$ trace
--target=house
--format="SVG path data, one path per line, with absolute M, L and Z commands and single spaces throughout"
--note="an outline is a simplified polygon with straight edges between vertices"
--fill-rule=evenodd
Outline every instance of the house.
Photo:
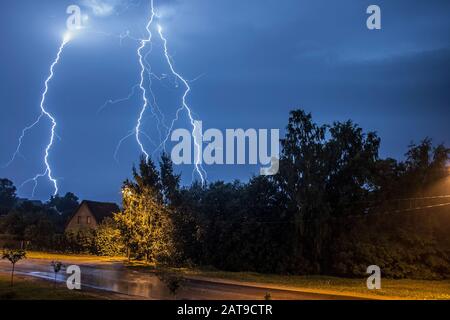
M 113 213 L 116 213 L 120 211 L 119 207 L 114 203 L 97 202 L 93 201 L 83 200 L 68 221 L 66 225 L 65 232 L 78 231 L 84 229 L 95 229 L 104 219 L 108 217 L 112 217 Z

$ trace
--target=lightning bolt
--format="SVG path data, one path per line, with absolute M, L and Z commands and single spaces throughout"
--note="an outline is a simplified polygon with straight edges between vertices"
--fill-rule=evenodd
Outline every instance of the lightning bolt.
M 168 51 L 167 40 L 163 35 L 162 31 L 162 27 L 158 24 L 158 32 L 161 39 L 163 41 L 165 58 L 173 75 L 177 78 L 183 83 L 186 88 L 182 97 L 182 106 L 178 109 L 176 113 L 176 117 L 172 123 L 167 136 L 164 142 L 166 142 L 175 122 L 178 118 L 178 114 L 182 109 L 186 110 L 192 126 L 193 128 L 192 134 L 196 150 L 195 168 L 200 178 L 203 186 L 205 184 L 206 178 L 206 172 L 203 168 L 201 164 L 201 133 L 194 118 L 193 118 L 191 110 L 187 103 L 187 97 L 191 91 L 191 88 L 187 80 L 180 75 L 175 69 L 172 60 Z
M 142 52 L 148 42 L 151 42 L 152 36 L 152 32 L 151 34 L 150 28 L 153 22 L 155 15 L 154 4 L 153 0 L 151 0 L 151 14 L 148 22 L 146 26 L 148 37 L 145 39 L 141 40 L 141 44 L 137 51 L 137 54 L 139 58 L 139 62 L 141 69 L 139 86 L 142 92 L 143 103 L 137 122 L 135 129 L 135 134 L 136 140 L 143 154 L 144 154 L 147 162 L 149 158 L 149 153 L 146 151 L 140 138 L 141 133 L 141 129 L 143 117 L 148 105 L 148 101 L 146 93 L 146 90 L 144 86 L 144 81 L 145 77 L 144 76 L 146 69 L 144 62 L 144 58 Z
M 49 74 L 44 83 L 45 88 L 41 96 L 40 107 L 41 112 L 36 121 L 29 126 L 24 128 L 20 137 L 18 146 L 9 163 L 11 163 L 19 153 L 23 138 L 25 137 L 27 131 L 31 130 L 34 126 L 38 124 L 43 117 L 47 117 L 52 123 L 51 128 L 50 140 L 45 149 L 44 161 L 45 167 L 45 171 L 36 175 L 32 178 L 25 181 L 19 186 L 19 190 L 26 184 L 33 181 L 34 185 L 32 192 L 32 197 L 34 197 L 35 192 L 39 178 L 46 176 L 53 185 L 54 189 L 53 195 L 58 194 L 58 185 L 57 181 L 53 176 L 51 167 L 49 163 L 49 157 L 50 151 L 53 145 L 56 134 L 55 131 L 57 124 L 56 120 L 52 114 L 46 109 L 45 104 L 50 82 L 54 75 L 54 68 L 59 63 L 61 55 L 66 45 L 71 40 L 70 34 L 66 34 L 59 48 L 55 59 L 51 65 Z
M 114 99 L 109 99 L 99 108 L 97 113 L 100 113 L 108 106 L 128 101 L 134 96 L 136 87 L 139 87 L 142 93 L 143 103 L 136 126 L 117 142 L 113 157 L 118 164 L 118 153 L 124 141 L 133 136 L 135 136 L 137 142 L 141 150 L 145 155 L 148 161 L 149 155 L 140 139 L 143 134 L 156 148 L 154 151 L 155 154 L 161 147 L 161 145 L 158 146 L 141 128 L 144 114 L 150 104 L 147 97 L 146 89 L 144 86 L 144 73 L 146 72 L 148 76 L 149 86 L 149 91 L 152 97 L 152 107 L 151 109 L 153 117 L 157 120 L 157 130 L 159 134 L 160 142 L 162 138 L 161 127 L 167 130 L 168 128 L 165 122 L 165 118 L 158 105 L 156 99 L 156 97 L 152 89 L 152 77 L 160 81 L 163 80 L 152 72 L 150 63 L 146 60 L 152 51 L 152 47 L 143 57 L 142 52 L 148 43 L 152 45 L 151 41 L 152 35 L 150 28 L 156 13 L 154 9 L 153 1 L 151 1 L 151 15 L 146 28 L 148 35 L 145 39 L 133 37 L 128 29 L 127 30 L 118 35 L 110 33 L 98 31 L 89 31 L 96 34 L 100 34 L 105 36 L 119 38 L 121 47 L 124 39 L 129 39 L 140 43 L 137 53 L 141 70 L 139 83 L 134 85 L 131 89 L 130 93 L 125 97 L 113 100 Z
M 175 78 L 182 82 L 186 88 L 182 97 L 182 106 L 177 110 L 175 119 L 173 120 L 170 128 L 168 128 L 168 133 L 162 145 L 165 146 L 166 143 L 180 112 L 186 110 L 193 128 L 192 135 L 194 139 L 196 159 L 195 160 L 195 169 L 201 180 L 202 184 L 204 184 L 206 180 L 206 173 L 201 164 L 201 133 L 197 124 L 192 115 L 192 111 L 187 103 L 187 97 L 191 91 L 188 81 L 179 74 L 175 69 L 168 50 L 167 40 L 162 33 L 162 28 L 159 24 L 157 27 L 159 35 L 164 45 L 164 52 L 165 58 L 170 69 Z M 140 81 L 139 86 L 141 90 L 143 103 L 134 131 L 136 140 L 147 161 L 149 158 L 149 154 L 145 149 L 141 140 L 141 131 L 143 116 L 149 104 L 147 93 L 144 83 L 144 74 L 150 67 L 142 52 L 149 42 L 151 45 L 152 37 L 152 33 L 150 29 L 155 17 L 158 17 L 155 11 L 154 4 L 154 0 L 150 0 L 150 6 L 151 12 L 149 20 L 146 26 L 148 37 L 141 40 L 141 44 L 137 50 L 137 54 L 139 58 L 140 69 Z M 157 103 L 150 87 L 151 92 L 155 104 Z M 123 142 L 123 138 L 119 143 Z M 160 111 L 157 105 L 156 108 Z
M 150 16 L 146 25 L 147 37 L 142 39 L 138 39 L 131 36 L 129 30 L 117 36 L 122 44 L 123 39 L 128 38 L 139 42 L 140 44 L 137 49 L 137 55 L 139 60 L 140 72 L 140 80 L 138 84 L 132 87 L 130 94 L 125 98 L 114 100 L 111 99 L 107 101 L 100 107 L 99 111 L 103 110 L 106 106 L 129 100 L 134 94 L 134 89 L 138 86 L 142 94 L 142 103 L 135 128 L 127 133 L 123 138 L 119 140 L 114 153 L 114 159 L 117 161 L 118 152 L 123 142 L 134 135 L 137 143 L 147 162 L 150 157 L 149 153 L 146 149 L 142 140 L 143 136 L 147 138 L 153 145 L 157 146 L 142 129 L 145 113 L 149 107 L 157 121 L 157 127 L 160 137 L 160 144 L 156 148 L 153 153 L 154 154 L 161 148 L 165 150 L 165 146 L 174 127 L 175 122 L 179 119 L 179 113 L 186 109 L 192 128 L 192 134 L 195 146 L 195 168 L 193 172 L 197 173 L 203 185 L 206 181 L 207 173 L 203 168 L 201 162 L 201 150 L 202 136 L 200 128 L 193 116 L 193 113 L 187 102 L 187 98 L 191 90 L 189 83 L 182 75 L 175 70 L 173 60 L 169 53 L 167 40 L 164 36 L 160 25 L 157 25 L 157 30 L 164 47 L 164 56 L 172 74 L 176 80 L 182 82 L 186 89 L 183 94 L 181 107 L 177 109 L 176 114 L 169 128 L 165 123 L 164 113 L 162 113 L 157 103 L 155 95 L 152 89 L 152 77 L 160 81 L 167 76 L 165 75 L 161 78 L 154 74 L 150 64 L 147 59 L 153 48 L 152 40 L 153 36 L 151 28 L 155 18 L 159 18 L 154 6 L 154 0 L 150 0 Z M 164 140 L 162 140 L 161 128 L 163 128 L 168 132 Z M 148 76 L 149 87 L 147 91 L 145 84 L 146 72 Z M 144 55 L 144 51 L 149 44 L 151 46 L 150 50 Z M 148 91 L 152 98 L 151 103 L 147 97 Z M 104 33 L 108 36 L 115 36 L 113 35 Z

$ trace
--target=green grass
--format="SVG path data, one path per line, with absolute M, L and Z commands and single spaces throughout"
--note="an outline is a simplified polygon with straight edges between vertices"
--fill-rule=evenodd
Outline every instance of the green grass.
M 10 275 L 6 274 L 0 274 L 0 300 L 91 300 L 100 298 L 96 294 L 83 291 L 73 290 L 69 290 L 62 284 L 57 282 L 56 287 L 52 282 L 30 277 L 26 277 L 19 275 L 14 275 L 14 286 L 10 287 Z
M 365 298 L 386 299 L 441 299 L 450 300 L 450 280 L 435 281 L 423 280 L 414 280 L 406 279 L 402 280 L 382 279 L 382 288 L 379 290 L 368 290 L 366 284 L 366 279 L 354 279 L 325 276 L 295 276 L 264 274 L 244 272 L 226 272 L 222 271 L 178 268 L 177 269 L 171 268 L 166 271 L 180 273 L 186 277 L 220 279 L 227 281 L 244 283 L 254 285 L 265 285 L 275 288 L 283 288 L 328 294 L 348 295 Z M 154 266 L 148 265 L 141 263 L 131 263 L 128 267 L 143 270 L 151 272 L 155 270 Z

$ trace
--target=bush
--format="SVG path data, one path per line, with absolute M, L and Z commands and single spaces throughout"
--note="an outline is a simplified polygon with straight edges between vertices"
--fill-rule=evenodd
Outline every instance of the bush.
M 95 231 L 94 234 L 91 251 L 94 254 L 104 256 L 114 256 L 123 255 L 125 252 L 125 248 L 121 239 L 120 232 L 117 228 L 114 221 L 110 218 L 106 218 L 98 227 Z
M 374 264 L 380 267 L 384 276 L 390 278 L 398 278 L 442 279 L 450 277 L 450 237 L 448 233 L 450 226 L 450 220 L 448 216 L 448 210 L 439 209 L 432 212 L 421 211 L 390 214 L 387 221 L 386 215 L 373 215 L 357 218 L 343 218 L 346 224 L 339 222 L 335 223 L 336 230 L 335 241 L 331 247 L 332 263 L 330 273 L 341 276 L 366 276 L 366 267 Z
M 65 246 L 62 248 L 66 248 L 65 252 L 66 251 L 73 253 L 85 253 L 87 254 L 92 252 L 93 242 L 94 236 L 94 232 L 90 230 L 78 230 L 80 231 L 65 232 L 63 240 L 65 242 Z

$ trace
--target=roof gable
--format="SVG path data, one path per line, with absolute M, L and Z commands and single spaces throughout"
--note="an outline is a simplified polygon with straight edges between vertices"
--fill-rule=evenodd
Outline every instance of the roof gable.
M 84 200 L 82 203 L 86 204 L 90 211 L 97 221 L 99 224 L 105 217 L 110 217 L 115 213 L 119 212 L 120 210 L 116 203 L 112 203 L 100 202 Z
M 94 217 L 97 223 L 101 223 L 106 217 L 112 217 L 113 213 L 116 213 L 120 211 L 120 209 L 117 204 L 113 203 L 101 202 L 92 201 L 88 200 L 83 200 L 77 208 L 73 213 L 67 223 L 69 223 L 79 211 L 85 204 L 90 212 Z

